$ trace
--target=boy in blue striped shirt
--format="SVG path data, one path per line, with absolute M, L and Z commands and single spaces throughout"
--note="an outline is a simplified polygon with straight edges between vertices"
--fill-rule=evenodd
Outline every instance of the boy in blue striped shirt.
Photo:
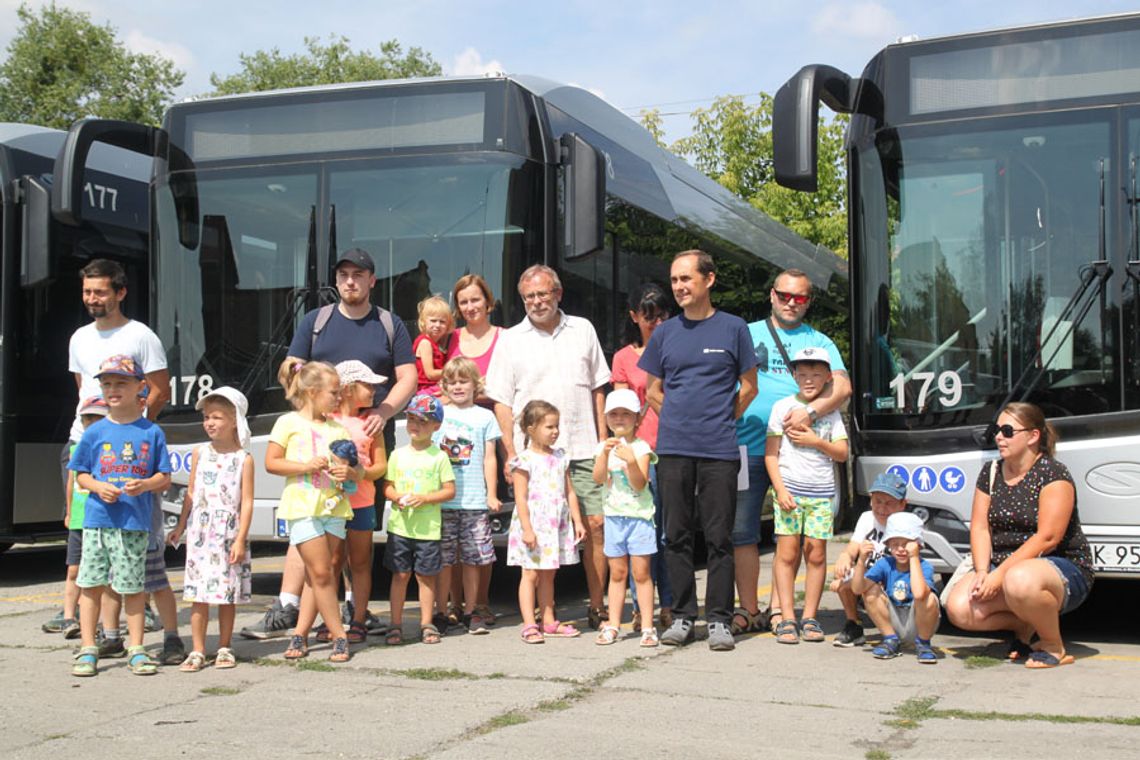
M 805 641 L 823 642 L 825 635 L 816 617 L 825 582 L 827 541 L 832 537 L 832 508 L 835 491 L 833 462 L 844 462 L 848 455 L 847 434 L 840 415 L 836 412 L 816 416 L 809 404 L 824 391 L 831 379 L 830 361 L 826 349 L 809 346 L 797 352 L 790 363 L 799 390 L 797 394 L 777 401 L 770 414 L 765 453 L 765 462 L 775 496 L 775 529 L 777 545 L 773 574 L 783 618 L 776 628 L 777 642 L 796 645 L 802 636 Z M 801 560 L 801 535 L 807 569 L 803 615 L 798 627 L 794 615 L 794 581 Z M 808 407 L 811 425 L 782 427 L 786 413 L 797 407 Z

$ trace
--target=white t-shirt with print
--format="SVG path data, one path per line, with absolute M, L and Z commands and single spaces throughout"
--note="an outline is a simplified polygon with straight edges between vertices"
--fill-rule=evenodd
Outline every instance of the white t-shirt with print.
M 147 374 L 167 368 L 166 354 L 160 339 L 146 325 L 133 319 L 121 326 L 107 331 L 96 330 L 94 321 L 74 331 L 69 343 L 69 372 L 80 374 L 81 378 L 75 417 L 68 438 L 74 443 L 81 438 L 84 430 L 78 412 L 85 399 L 101 394 L 101 388 L 95 376 L 104 360 L 115 355 L 128 355 L 133 357 Z
M 608 517 L 630 517 L 650 520 L 654 519 L 655 507 L 651 490 L 648 483 L 639 491 L 635 491 L 629 481 L 624 462 L 612 448 L 608 455 L 607 464 L 609 480 L 605 487 L 604 515 Z M 637 459 L 649 455 L 651 465 L 657 462 L 657 456 L 645 441 L 636 437 L 629 445 Z M 600 442 L 595 451 L 595 457 L 603 454 L 605 442 Z
M 773 406 L 769 418 L 767 437 L 780 437 L 779 468 L 784 485 L 793 496 L 816 498 L 829 498 L 835 496 L 834 462 L 828 455 L 816 448 L 796 445 L 784 434 L 782 420 L 790 410 L 808 406 L 797 394 L 779 400 Z M 824 441 L 833 442 L 847 439 L 845 427 L 838 412 L 833 411 L 821 417 L 810 427 Z

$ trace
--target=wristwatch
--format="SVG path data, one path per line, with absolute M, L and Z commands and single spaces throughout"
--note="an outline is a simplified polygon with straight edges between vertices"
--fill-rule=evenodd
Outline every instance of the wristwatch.
M 813 424 L 818 421 L 819 414 L 811 405 L 807 405 L 806 408 L 810 419 Z

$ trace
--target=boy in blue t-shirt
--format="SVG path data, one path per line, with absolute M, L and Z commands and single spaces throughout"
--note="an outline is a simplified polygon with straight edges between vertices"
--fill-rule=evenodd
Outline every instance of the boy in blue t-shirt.
M 97 671 L 96 623 L 104 587 L 108 585 L 123 597 L 129 635 L 128 664 L 133 674 L 146 675 L 156 673 L 156 664 L 143 649 L 146 560 L 154 493 L 169 487 L 171 470 L 164 435 L 157 425 L 143 417 L 139 394 L 145 381 L 142 369 L 131 356 L 117 355 L 104 360 L 97 375 L 109 416 L 87 428 L 74 451 L 68 469 L 75 472 L 76 485 L 90 492 L 85 505 L 82 552 L 76 584 L 81 588 L 80 609 L 81 647 L 72 667 L 73 676 L 94 676 Z
M 852 592 L 863 595 L 865 609 L 883 635 L 880 645 L 871 650 L 877 659 L 890 659 L 900 654 L 901 640 L 913 636 L 919 664 L 935 664 L 937 660 L 930 640 L 939 623 L 941 613 L 930 562 L 920 559 L 923 531 L 923 521 L 914 513 L 900 512 L 888 516 L 883 540 L 889 556 L 882 557 L 869 569 L 865 569 L 866 559 L 875 549 L 871 540 L 862 543 L 851 583 Z

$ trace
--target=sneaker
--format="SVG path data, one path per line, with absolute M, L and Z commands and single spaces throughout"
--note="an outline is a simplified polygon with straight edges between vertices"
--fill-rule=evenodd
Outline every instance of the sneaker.
M 346 600 L 342 607 L 342 625 L 347 626 L 351 623 L 355 613 L 354 604 L 350 601 Z
M 61 633 L 64 619 L 62 608 L 49 620 L 42 624 L 41 629 L 44 633 Z
M 81 636 L 81 631 L 79 623 L 75 618 L 64 619 L 60 632 L 63 634 L 64 638 L 70 640 L 78 638 Z
M 485 620 L 478 612 L 474 612 L 469 616 L 465 616 L 465 621 L 467 625 L 469 633 L 473 635 L 485 635 L 491 633 Z
M 159 659 L 162 665 L 179 665 L 186 657 L 186 650 L 183 640 L 177 636 L 164 637 L 163 648 Z
M 866 641 L 863 627 L 858 623 L 854 621 L 848 620 L 839 634 L 836 635 L 833 640 L 833 646 L 849 648 L 849 647 L 862 646 Z
M 97 642 L 99 658 L 119 658 L 126 656 L 126 650 L 122 637 L 112 638 L 101 637 Z
M 710 650 L 715 651 L 731 651 L 735 649 L 735 641 L 728 624 L 721 622 L 711 622 L 708 626 L 708 645 Z
M 383 635 L 387 629 L 387 625 L 373 614 L 367 610 L 364 621 L 365 627 L 369 635 Z
M 694 640 L 695 634 L 693 622 L 689 620 L 677 617 L 672 624 L 660 637 L 660 643 L 667 646 L 682 646 L 690 643 Z
M 496 624 L 497 620 L 496 616 L 488 605 L 478 605 L 474 608 L 474 612 L 479 614 L 482 618 L 484 623 L 487 627 L 492 627 Z
M 297 606 L 292 604 L 284 605 L 277 598 L 266 613 L 262 620 L 255 624 L 241 629 L 240 635 L 246 638 L 263 640 L 287 636 L 296 626 L 299 611 Z
M 158 616 L 148 603 L 144 609 L 144 632 L 154 632 L 163 630 L 163 626 Z

